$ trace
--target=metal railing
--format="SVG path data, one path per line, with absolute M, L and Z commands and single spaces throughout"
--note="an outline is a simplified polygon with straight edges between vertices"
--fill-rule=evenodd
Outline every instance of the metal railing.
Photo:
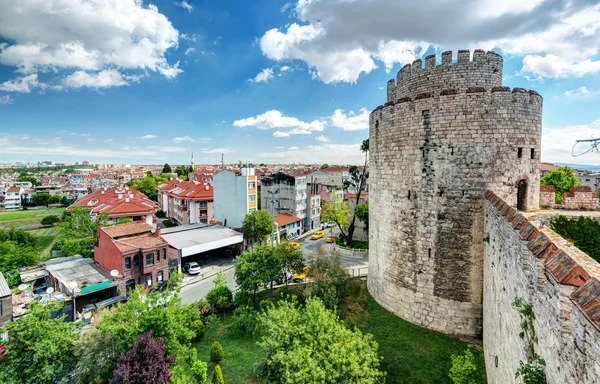
M 350 277 L 355 278 L 364 277 L 368 275 L 368 267 L 359 267 L 357 268 L 350 268 L 346 269 L 346 272 Z

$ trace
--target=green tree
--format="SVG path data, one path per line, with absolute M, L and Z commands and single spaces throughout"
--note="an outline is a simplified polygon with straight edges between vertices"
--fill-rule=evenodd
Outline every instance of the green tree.
M 481 378 L 477 371 L 477 368 L 474 356 L 468 348 L 464 353 L 464 355 L 451 355 L 452 365 L 449 375 L 454 384 L 478 384 Z
M 570 218 L 560 215 L 552 218 L 550 222 L 550 227 L 556 232 L 565 238 L 573 242 L 575 246 L 600 263 L 600 222 L 592 218 L 581 216 L 578 218 Z
M 37 207 L 38 206 L 45 206 L 47 207 L 50 203 L 50 197 L 51 195 L 47 193 L 34 193 L 31 198 Z
M 17 285 L 20 279 L 17 269 L 24 266 L 31 266 L 36 264 L 39 260 L 39 252 L 35 249 L 36 242 L 35 237 L 29 233 L 22 230 L 12 228 L 7 231 L 0 231 L 0 272 L 2 272 L 10 287 Z
M 279 280 L 287 270 L 296 271 L 295 266 L 301 263 L 297 260 L 301 257 L 301 253 L 286 249 L 287 244 L 274 247 L 263 245 L 259 245 L 245 252 L 236 258 L 234 275 L 236 283 L 240 290 L 252 295 L 252 301 L 254 302 L 257 291 L 259 287 L 271 284 L 271 296 L 272 294 L 273 281 Z
M 294 273 L 298 272 L 304 265 L 304 256 L 300 250 L 295 250 L 291 247 L 289 243 L 285 242 L 277 245 L 276 248 L 277 255 L 277 259 L 276 259 L 279 264 L 279 271 L 277 272 L 279 276 L 283 276 L 286 284 L 286 286 L 288 281 L 287 276 Z
M 253 212 L 246 215 L 244 219 L 242 229 L 246 237 L 254 243 L 260 243 L 271 233 L 272 227 L 272 218 L 267 212 L 258 210 Z
M 189 169 L 187 167 L 183 166 L 177 166 L 175 170 L 175 174 L 176 172 L 179 177 L 187 177 L 189 173 Z
M 564 167 L 560 167 L 554 170 L 548 171 L 544 177 L 540 181 L 540 185 L 551 185 L 555 186 L 555 201 L 558 205 L 560 203 L 562 198 L 562 194 L 571 190 L 572 187 L 580 184 L 574 174 L 574 170 L 566 166 Z
M 50 318 L 52 311 L 58 309 L 58 304 L 44 305 L 35 301 L 30 304 L 28 313 L 17 321 L 7 322 L 1 330 L 8 333 L 8 340 L 5 344 L 6 352 L 4 358 L 0 359 L 0 382 L 19 384 L 24 383 L 55 383 L 68 380 L 70 374 L 75 367 L 77 360 L 75 352 L 75 346 L 80 334 L 79 329 L 82 323 L 64 322 L 62 317 L 53 319 Z
M 65 207 L 67 207 L 72 204 L 73 201 L 65 196 L 62 196 L 60 200 L 60 203 Z
M 384 383 L 385 373 L 379 369 L 380 359 L 377 353 L 378 345 L 370 334 L 364 334 L 358 329 L 348 329 L 332 311 L 328 310 L 318 298 L 312 297 L 307 300 L 305 307 L 301 307 L 295 299 L 279 301 L 258 315 L 262 337 L 258 344 L 262 348 L 263 356 L 260 367 L 266 378 L 274 383 L 337 383 L 341 382 L 354 383 Z
M 148 170 L 150 171 L 146 171 L 145 175 L 147 176 L 145 177 L 152 177 L 154 176 L 152 172 L 153 171 Z
M 163 168 L 162 173 L 172 173 L 172 170 L 168 163 L 165 163 L 165 164 Z
M 37 186 L 41 185 L 41 181 L 40 183 L 35 177 L 31 176 L 27 176 L 27 173 L 23 173 L 17 180 L 17 181 L 22 182 L 30 182 L 33 186 Z
M 192 365 L 191 370 L 194 377 L 198 383 L 205 383 L 205 382 L 207 378 L 208 368 L 207 364 L 203 361 L 199 360 L 196 360 Z
M 332 256 L 323 252 L 318 252 L 308 259 L 308 275 L 312 283 L 303 285 L 300 291 L 306 299 L 311 296 L 320 298 L 325 306 L 329 309 L 343 311 L 340 307 L 340 301 L 349 295 L 350 291 L 351 283 L 345 267 L 338 256 Z
M 128 184 L 130 187 L 141 192 L 145 195 L 151 200 L 155 201 L 157 200 L 158 192 L 157 186 L 159 185 L 159 180 L 164 180 L 163 178 L 153 177 L 146 176 L 143 180 L 137 180 Z
M 43 225 L 53 225 L 56 223 L 60 222 L 60 218 L 54 215 L 48 215 L 50 216 L 46 216 L 39 222 Z
M 60 233 L 52 248 L 66 253 L 70 256 L 79 255 L 86 257 L 93 257 L 93 246 L 98 240 L 98 234 L 97 223 L 91 219 L 87 211 L 83 208 L 78 207 L 70 211 L 65 213 L 61 224 L 59 228 Z M 96 220 L 103 221 L 108 220 L 105 214 Z
M 215 364 L 219 364 L 224 358 L 224 353 L 223 349 L 221 345 L 218 341 L 216 341 L 212 344 L 210 352 L 210 358 L 211 362 Z
M 117 224 L 122 224 L 129 223 L 133 221 L 133 220 L 125 215 L 118 219 Z
M 224 380 L 223 376 L 222 371 L 219 365 L 216 365 L 214 370 L 211 382 L 211 384 L 224 384 Z
M 362 172 L 355 166 L 350 167 L 349 172 L 349 178 L 344 181 L 344 189 L 347 191 L 351 189 L 356 191 L 356 195 L 355 207 L 359 205 L 361 193 L 365 190 L 368 177 L 367 165 L 368 163 L 369 139 L 367 139 L 362 142 L 360 149 L 365 155 L 364 165 L 362 169 Z M 352 245 L 356 216 L 354 213 L 348 227 L 347 241 L 349 246 Z
M 365 223 L 366 228 L 368 232 L 369 220 L 369 207 L 368 203 L 362 203 L 357 206 L 356 207 L 354 213 L 355 217 L 364 223 Z
M 326 163 L 325 163 L 321 165 L 320 168 L 321 170 L 329 168 L 329 165 Z
M 61 199 L 61 196 L 57 195 L 51 195 L 49 199 L 49 203 L 52 204 L 56 204 L 60 203 Z
M 206 298 L 210 305 L 217 309 L 225 310 L 227 308 L 232 305 L 233 299 L 233 294 L 231 290 L 228 286 L 216 286 L 209 291 L 206 295 Z
M 338 227 L 343 237 L 348 238 L 347 234 L 347 230 L 349 225 L 349 211 L 348 206 L 339 195 L 335 194 L 332 198 L 330 202 L 322 200 L 322 209 L 321 214 L 324 221 L 336 224 Z
M 195 334 L 195 340 L 197 341 L 201 340 L 204 336 L 206 331 L 204 323 L 199 319 L 197 319 L 192 322 L 191 323 L 190 325 Z

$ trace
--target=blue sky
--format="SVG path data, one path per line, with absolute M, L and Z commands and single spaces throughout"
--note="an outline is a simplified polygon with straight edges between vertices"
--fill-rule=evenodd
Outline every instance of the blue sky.
M 368 136 L 368 112 L 385 101 L 385 83 L 406 63 L 430 53 L 467 48 L 493 49 L 505 55 L 504 85 L 538 90 L 544 97 L 543 161 L 600 164 L 599 153 L 571 158 L 571 148 L 576 138 L 600 137 L 600 7 L 597 2 L 545 0 L 517 1 L 466 0 L 459 5 L 440 0 L 414 2 L 374 0 L 300 0 L 296 2 L 274 1 L 175 1 L 107 0 L 103 2 L 46 0 L 0 1 L 0 162 L 45 160 L 123 163 L 187 163 L 193 150 L 197 163 L 217 163 L 224 152 L 227 162 L 250 160 L 254 162 L 360 163 L 359 143 Z

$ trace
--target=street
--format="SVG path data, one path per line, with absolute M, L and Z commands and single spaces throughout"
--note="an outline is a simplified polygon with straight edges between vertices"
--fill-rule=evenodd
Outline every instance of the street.
M 180 292 L 180 296 L 183 303 L 191 303 L 202 299 L 213 287 L 213 281 L 215 278 L 214 276 L 190 284 L 182 288 Z M 327 229 L 323 238 L 316 240 L 312 240 L 310 235 L 298 241 L 301 245 L 300 249 L 303 253 L 305 258 L 319 250 L 326 253 L 331 253 L 334 244 L 326 243 L 325 238 L 330 235 Z M 340 259 L 343 264 L 350 268 L 364 268 L 368 266 L 368 262 L 367 258 L 342 256 Z M 233 290 L 236 288 L 234 278 L 234 268 L 228 268 L 225 272 L 229 287 Z

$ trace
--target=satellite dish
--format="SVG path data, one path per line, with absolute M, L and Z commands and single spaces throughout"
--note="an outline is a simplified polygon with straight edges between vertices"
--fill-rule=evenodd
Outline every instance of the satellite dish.
M 110 271 L 110 275 L 113 277 L 115 277 L 119 275 L 119 272 L 116 270 L 114 269 Z
M 154 234 L 156 233 L 156 228 L 153 227 L 151 230 L 151 233 Z
M 77 282 L 73 281 L 69 283 L 69 289 L 70 287 L 73 291 L 78 286 Z
M 27 289 L 28 287 L 28 285 L 26 284 L 20 284 L 17 288 L 21 291 L 23 291 Z
M 50 287 L 46 289 L 46 293 L 49 294 L 53 293 L 54 292 L 54 288 L 52 287 Z

